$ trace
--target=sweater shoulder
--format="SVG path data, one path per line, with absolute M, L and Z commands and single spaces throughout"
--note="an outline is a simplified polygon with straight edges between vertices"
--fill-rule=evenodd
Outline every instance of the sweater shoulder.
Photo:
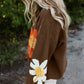
M 42 23 L 40 22 L 51 24 L 56 26 L 56 25 L 60 27 L 61 27 L 61 25 L 56 19 L 55 21 L 55 17 L 54 19 L 51 13 L 51 10 L 50 9 L 46 10 L 48 9 L 42 9 L 40 15 L 39 14 L 40 18 L 39 23 Z M 59 14 L 59 10 L 55 9 L 55 15 L 62 18 L 64 17 L 62 16 L 60 12 Z M 63 21 L 63 20 L 62 19 L 62 21 Z
M 52 17 L 50 9 L 46 10 L 47 9 L 42 9 L 39 16 L 40 16 L 38 22 L 37 27 L 38 31 L 41 29 L 46 31 L 50 31 L 51 35 L 52 33 L 56 35 L 56 32 L 61 33 L 64 31 L 62 28 L 60 23 Z M 59 12 L 59 15 L 57 9 L 56 10 L 56 14 L 57 16 L 61 16 L 62 18 L 62 16 Z
M 47 11 L 46 9 L 42 9 L 40 14 L 39 17 L 40 15 L 39 22 L 38 20 L 39 25 L 44 25 L 45 23 L 46 26 L 50 24 L 52 24 L 52 26 L 57 26 L 61 27 L 61 25 L 58 21 L 54 19 L 49 8 Z M 55 13 L 57 16 L 61 16 L 62 17 L 60 13 L 58 14 L 57 8 L 55 11 L 57 12 Z
M 46 29 L 46 27 L 49 31 L 55 35 L 58 35 L 56 33 L 58 32 L 59 33 L 59 37 L 62 38 L 61 40 L 65 41 L 67 33 L 66 35 L 66 29 L 64 27 L 64 31 L 62 28 L 60 23 L 52 17 L 50 9 L 46 10 L 47 9 L 42 9 L 40 16 L 41 20 L 40 22 L 40 26 L 44 25 L 43 26 L 43 28 Z M 55 9 L 56 13 L 54 13 L 58 16 L 63 18 L 63 16 L 62 16 L 60 12 L 59 14 L 57 9 Z M 64 20 L 63 21 L 64 23 Z M 63 37 L 64 37 L 64 38 L 63 39 Z
M 40 15 L 39 15 L 42 21 L 42 19 L 43 19 L 47 20 L 45 19 L 53 21 L 54 20 L 57 22 L 53 17 L 51 13 L 51 10 L 49 8 L 48 10 L 43 8 L 41 11 Z M 60 17 L 63 18 L 63 17 L 59 11 L 58 9 L 54 9 L 55 11 L 55 15 Z

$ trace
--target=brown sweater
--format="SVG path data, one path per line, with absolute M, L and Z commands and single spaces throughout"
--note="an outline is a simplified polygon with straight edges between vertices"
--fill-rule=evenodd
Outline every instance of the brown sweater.
M 66 69 L 67 63 L 66 53 L 67 45 L 67 35 L 65 29 L 65 27 L 63 31 L 60 24 L 58 21 L 54 20 L 52 16 L 51 17 L 50 9 L 46 10 L 42 9 L 39 15 L 38 16 L 38 20 L 37 18 L 36 24 L 31 27 L 31 30 L 28 43 L 28 72 L 26 82 L 26 84 L 44 84 L 45 80 L 52 79 L 58 79 L 62 78 L 64 73 Z M 57 13 L 57 9 L 56 11 L 56 14 L 62 17 L 62 15 Z

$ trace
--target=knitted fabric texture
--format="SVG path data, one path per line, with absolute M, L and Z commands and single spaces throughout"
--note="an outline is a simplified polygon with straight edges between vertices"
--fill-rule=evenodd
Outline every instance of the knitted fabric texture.
M 55 80 L 62 78 L 64 73 L 66 69 L 67 63 L 66 53 L 67 45 L 67 35 L 65 31 L 63 30 L 62 29 L 60 23 L 58 21 L 54 20 L 52 16 L 51 15 L 50 10 L 42 10 L 38 17 L 38 19 L 36 23 L 36 24 L 31 27 L 31 30 L 28 43 L 28 71 L 26 80 L 26 84 L 45 84 L 45 81 L 49 79 L 57 79 Z M 58 15 L 61 16 L 61 14 Z

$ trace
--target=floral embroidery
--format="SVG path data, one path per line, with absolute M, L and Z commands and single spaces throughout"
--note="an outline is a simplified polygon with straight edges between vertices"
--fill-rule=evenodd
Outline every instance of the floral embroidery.
M 33 53 L 33 51 L 35 47 L 37 39 L 37 29 L 34 28 L 33 30 L 33 28 L 34 24 L 31 28 L 29 39 L 28 47 L 28 51 L 27 51 L 29 55 L 29 58 L 31 58 Z
M 35 70 L 29 70 L 29 73 L 32 75 L 36 75 L 33 77 L 33 81 L 34 83 L 38 81 L 38 84 L 42 84 L 42 82 L 45 82 L 46 78 L 45 74 L 47 73 L 47 67 L 46 67 L 48 60 L 46 60 L 39 65 L 39 61 L 36 59 L 32 59 L 33 63 L 31 61 L 30 66 L 30 67 L 34 69 Z

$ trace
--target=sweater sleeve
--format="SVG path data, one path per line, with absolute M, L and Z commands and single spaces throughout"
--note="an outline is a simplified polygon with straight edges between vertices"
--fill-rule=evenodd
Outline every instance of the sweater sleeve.
M 47 74 L 46 76 L 47 72 L 47 67 L 49 66 L 47 66 L 49 61 L 51 58 L 51 57 L 55 50 L 58 42 L 59 35 L 61 28 L 60 23 L 53 19 L 54 18 L 48 18 L 50 17 L 46 16 L 42 18 L 38 26 L 38 33 L 36 43 L 34 48 L 33 53 L 31 58 L 28 58 L 28 68 L 29 66 L 28 73 L 29 73 L 28 76 L 27 83 L 25 84 L 34 84 L 32 83 L 37 84 L 45 84 L 43 83 L 42 83 L 43 81 L 44 83 L 47 78 Z

